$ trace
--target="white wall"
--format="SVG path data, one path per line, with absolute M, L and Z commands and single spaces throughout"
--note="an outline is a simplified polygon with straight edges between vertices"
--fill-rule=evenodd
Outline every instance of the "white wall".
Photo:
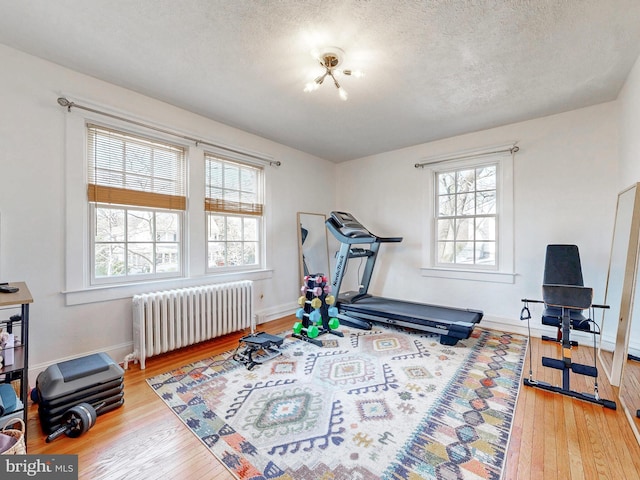
M 620 179 L 619 177 L 620 190 L 636 182 L 640 181 L 640 56 L 630 73 L 620 94 L 618 100 L 620 104 L 621 144 L 620 169 Z
M 540 298 L 545 249 L 549 243 L 576 243 L 580 248 L 585 284 L 594 288 L 595 300 L 602 303 L 604 298 L 610 246 L 618 187 L 618 126 L 616 101 L 592 107 L 421 145 L 357 160 L 339 165 L 337 207 L 351 212 L 374 233 L 383 236 L 404 236 L 404 243 L 383 245 L 372 285 L 372 293 L 422 302 L 484 310 L 486 323 L 518 331 L 527 326 L 519 320 L 522 298 Z M 424 195 L 432 195 L 426 172 L 414 168 L 414 164 L 427 157 L 506 143 L 517 140 L 520 148 L 514 162 L 515 262 L 516 280 L 513 284 L 421 277 L 423 239 L 425 223 Z M 539 322 L 540 314 L 532 309 L 534 324 Z
M 269 256 L 267 267 L 273 269 L 272 278 L 256 283 L 256 312 L 269 319 L 293 313 L 299 293 L 296 211 L 327 213 L 334 202 L 333 164 L 309 155 L 179 109 L 169 105 L 21 53 L 0 45 L 0 103 L 2 107 L 0 126 L 0 280 L 5 281 L 26 281 L 34 298 L 31 308 L 30 359 L 32 374 L 51 363 L 97 351 L 106 351 L 119 361 L 131 350 L 132 337 L 131 299 L 65 306 L 65 221 L 65 110 L 56 103 L 57 96 L 65 95 L 72 99 L 86 99 L 196 137 L 263 153 L 281 161 L 282 167 L 269 169 L 269 189 L 266 208 L 269 220 L 266 229 Z M 78 254 L 77 263 L 85 260 Z

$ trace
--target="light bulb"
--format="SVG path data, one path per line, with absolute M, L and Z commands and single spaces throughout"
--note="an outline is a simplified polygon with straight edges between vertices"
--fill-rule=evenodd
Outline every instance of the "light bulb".
M 348 95 L 345 89 L 341 87 L 338 87 L 338 92 L 341 99 L 345 101 L 348 99 Z
M 341 72 L 345 75 L 347 75 L 352 76 L 357 78 L 361 78 L 364 76 L 364 72 L 363 72 L 359 70 L 344 70 Z
M 319 83 L 313 82 L 308 82 L 305 86 L 304 90 L 302 91 L 307 92 L 311 92 L 317 90 L 319 87 Z

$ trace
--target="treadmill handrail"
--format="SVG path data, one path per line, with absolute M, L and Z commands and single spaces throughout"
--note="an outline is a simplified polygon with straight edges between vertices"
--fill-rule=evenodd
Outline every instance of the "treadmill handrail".
M 376 237 L 377 241 L 381 243 L 397 243 L 402 242 L 403 238 L 404 237 Z

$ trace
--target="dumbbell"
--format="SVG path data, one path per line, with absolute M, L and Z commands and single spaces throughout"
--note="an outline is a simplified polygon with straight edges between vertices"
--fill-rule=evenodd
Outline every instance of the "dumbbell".
M 304 278 L 305 282 L 311 281 L 317 284 L 322 284 L 327 282 L 327 276 L 319 273 L 314 276 L 307 276 Z
M 304 282 L 307 284 L 319 284 L 326 283 L 327 279 L 327 277 L 321 274 L 317 274 L 313 275 L 308 275 L 304 277 Z
M 303 326 L 301 322 L 296 322 L 293 326 L 293 332 L 298 335 L 306 334 L 307 338 L 316 338 L 319 334 L 319 329 L 316 325 L 312 325 L 306 328 Z
M 304 296 L 307 292 L 312 292 L 314 296 L 318 297 L 322 295 L 323 291 L 323 287 L 320 286 L 310 287 L 304 284 L 301 288 L 301 292 Z
M 310 303 L 312 308 L 315 309 L 319 309 L 322 305 L 322 301 L 319 297 L 315 297 L 308 303 Z M 302 307 L 304 307 L 307 302 L 307 298 L 304 296 L 300 296 L 298 300 L 298 304 Z
M 71 408 L 64 413 L 62 417 L 61 424 L 56 430 L 46 437 L 46 444 L 65 434 L 71 438 L 77 438 L 86 432 L 95 424 L 97 416 L 97 411 L 105 405 L 105 402 L 100 403 L 95 409 L 90 403 L 83 402 Z
M 304 308 L 299 308 L 296 312 L 296 318 L 297 318 L 302 321 L 306 316 L 313 324 L 320 322 L 322 319 L 321 313 L 317 310 L 313 310 L 312 312 L 308 313 L 305 312 Z

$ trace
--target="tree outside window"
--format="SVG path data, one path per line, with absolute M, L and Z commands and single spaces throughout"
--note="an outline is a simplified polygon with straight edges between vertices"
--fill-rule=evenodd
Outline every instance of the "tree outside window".
M 436 219 L 437 265 L 474 265 L 492 267 L 497 266 L 497 164 L 476 167 L 436 173 Z

